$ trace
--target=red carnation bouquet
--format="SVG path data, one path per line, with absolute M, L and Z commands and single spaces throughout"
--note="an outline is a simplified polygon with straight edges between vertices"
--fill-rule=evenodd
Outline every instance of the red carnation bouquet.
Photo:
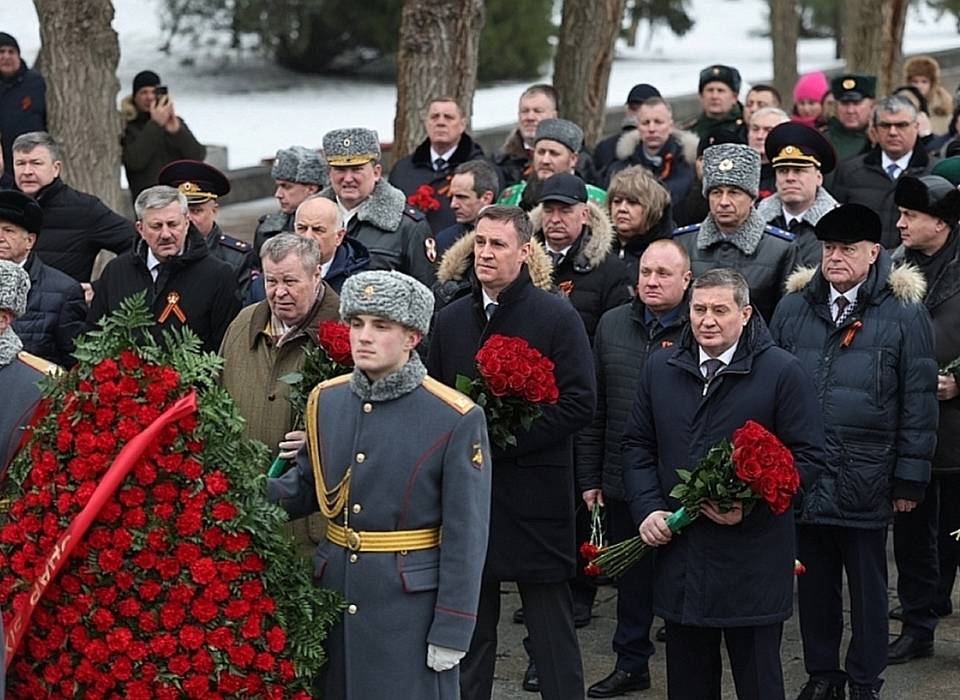
M 298 559 L 293 543 L 280 533 L 286 515 L 262 499 L 264 446 L 241 439 L 243 422 L 230 398 L 216 382 L 220 358 L 200 351 L 200 342 L 189 330 L 167 333 L 162 347 L 145 330 L 155 323 L 141 294 L 127 301 L 94 332 L 77 341 L 77 368 L 44 386 L 45 397 L 31 424 L 27 441 L 9 469 L 3 491 L 10 504 L 0 526 L 0 599 L 7 641 L 7 693 L 9 698 L 208 698 L 227 697 L 310 698 L 311 681 L 323 661 L 322 640 L 343 606 L 338 595 L 314 587 L 309 567 Z
M 304 347 L 304 360 L 300 371 L 289 373 L 278 379 L 291 386 L 289 399 L 294 409 L 294 429 L 303 429 L 306 404 L 310 393 L 316 385 L 335 377 L 352 371 L 353 365 L 349 335 L 350 331 L 347 325 L 336 321 L 326 320 L 318 325 L 317 344 L 309 343 Z M 285 471 L 290 461 L 277 457 L 268 471 L 268 477 L 278 477 Z
M 438 211 L 441 207 L 441 201 L 435 196 L 436 190 L 431 185 L 425 184 L 419 186 L 414 193 L 408 196 L 407 203 L 419 209 L 425 213 L 432 211 Z
M 676 534 L 699 517 L 701 503 L 706 500 L 713 501 L 721 512 L 729 512 L 735 500 L 743 503 L 743 517 L 747 516 L 757 502 L 764 502 L 775 516 L 786 512 L 799 488 L 800 482 L 792 454 L 775 435 L 755 421 L 750 420 L 733 433 L 732 441 L 725 440 L 711 448 L 693 471 L 676 470 L 681 483 L 671 491 L 670 496 L 679 500 L 682 506 L 667 518 L 667 526 Z M 603 572 L 610 576 L 617 577 L 653 549 L 636 536 L 601 550 L 591 563 L 597 567 L 593 573 Z
M 455 388 L 474 399 L 485 411 L 490 440 L 502 449 L 517 445 L 516 431 L 519 426 L 528 432 L 534 421 L 542 415 L 541 404 L 555 404 L 559 397 L 553 362 L 521 338 L 496 334 L 490 336 L 475 356 L 479 377 L 472 379 L 458 374 Z

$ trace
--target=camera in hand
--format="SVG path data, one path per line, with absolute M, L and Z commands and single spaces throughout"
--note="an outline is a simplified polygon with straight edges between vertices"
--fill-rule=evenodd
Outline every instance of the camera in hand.
M 155 100 L 159 101 L 164 98 L 168 98 L 168 87 L 161 85 L 155 88 Z

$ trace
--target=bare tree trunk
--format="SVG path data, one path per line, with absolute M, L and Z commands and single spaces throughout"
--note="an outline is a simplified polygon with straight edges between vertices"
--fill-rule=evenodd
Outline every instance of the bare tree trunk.
M 637 43 L 637 36 L 642 17 L 640 10 L 634 2 L 630 15 L 629 29 L 627 31 L 627 46 L 630 48 L 635 48 Z
M 799 27 L 799 18 L 794 0 L 769 0 L 770 12 L 770 32 L 773 50 L 774 85 L 782 96 L 784 110 L 789 112 L 792 106 L 793 89 L 797 79 L 797 46 Z
M 902 66 L 902 48 L 905 23 L 909 4 L 908 0 L 891 0 L 885 4 L 885 15 L 884 20 L 885 28 L 883 40 L 881 63 L 879 75 L 879 94 L 884 95 L 889 93 L 899 85 Z
M 425 137 L 423 111 L 430 99 L 442 96 L 453 97 L 470 120 L 477 75 L 479 40 L 485 19 L 484 0 L 405 0 L 402 12 L 397 59 L 397 108 L 394 130 L 394 156 L 397 160 L 412 152 Z
M 562 20 L 554 63 L 554 76 L 553 83 L 559 94 L 561 116 L 580 125 L 585 135 L 585 142 L 591 146 L 597 141 L 603 130 L 607 91 L 615 44 L 619 31 L 625 0 L 564 0 Z
M 877 96 L 885 95 L 896 86 L 902 53 L 902 41 L 909 0 L 848 0 L 846 4 L 844 35 L 848 38 L 845 42 L 844 55 L 848 71 L 874 75 L 878 77 Z
M 119 85 L 116 73 L 119 57 L 118 36 L 111 26 L 114 10 L 112 0 L 80 0 L 69 2 L 58 0 L 34 0 L 40 26 L 41 47 L 40 58 L 47 87 L 48 129 L 64 150 L 64 180 L 77 189 L 98 196 L 111 208 L 122 210 L 122 197 L 119 177 L 121 161 L 121 119 L 115 103 Z

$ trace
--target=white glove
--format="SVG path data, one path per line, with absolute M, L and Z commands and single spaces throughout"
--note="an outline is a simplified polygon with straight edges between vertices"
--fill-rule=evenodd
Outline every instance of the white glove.
M 467 652 L 448 648 L 436 646 L 432 644 L 428 644 L 427 650 L 426 665 L 433 670 L 437 672 L 442 672 L 447 671 L 457 666 Z

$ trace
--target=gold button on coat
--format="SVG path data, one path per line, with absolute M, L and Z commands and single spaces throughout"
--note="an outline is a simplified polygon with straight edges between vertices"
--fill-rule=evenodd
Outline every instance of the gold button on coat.
M 355 563 L 358 559 L 358 555 L 354 553 L 352 553 L 349 558 L 350 563 Z
M 352 512 L 355 514 L 359 514 L 362 510 L 362 506 L 359 504 L 354 504 L 352 508 Z
M 368 413 L 372 412 L 373 408 L 372 404 L 368 402 L 364 403 L 362 409 L 364 413 Z
M 347 612 L 352 615 L 356 614 L 357 610 L 357 606 L 354 604 L 350 604 L 347 609 Z
M 363 463 L 365 459 L 365 454 L 361 452 L 356 454 L 355 460 L 358 464 Z

